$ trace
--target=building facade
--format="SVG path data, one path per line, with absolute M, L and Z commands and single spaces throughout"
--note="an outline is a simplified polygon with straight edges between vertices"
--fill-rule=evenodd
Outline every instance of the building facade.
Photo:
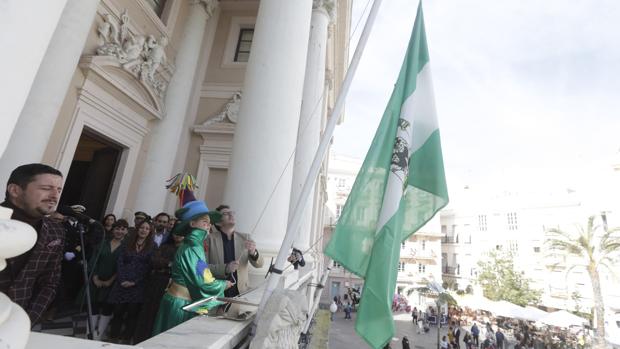
M 580 226 L 584 227 L 590 215 L 605 212 L 609 227 L 618 226 L 616 210 L 606 207 L 596 208 L 576 192 L 571 190 L 546 194 L 522 194 L 506 192 L 500 195 L 482 200 L 480 196 L 467 188 L 462 201 L 441 212 L 442 238 L 442 270 L 444 280 L 450 288 L 464 291 L 478 286 L 477 281 L 479 270 L 478 262 L 486 258 L 487 253 L 494 250 L 511 251 L 514 256 L 515 269 L 531 280 L 531 288 L 542 290 L 541 305 L 553 309 L 577 310 L 588 313 L 593 305 L 592 290 L 587 272 L 582 268 L 570 268 L 576 264 L 584 264 L 575 258 L 568 256 L 558 258 L 550 256 L 550 248 L 545 242 L 554 236 L 547 231 L 551 228 L 559 228 L 565 231 L 573 232 Z M 620 285 L 618 279 L 604 270 L 601 276 L 604 301 L 610 306 L 617 306 L 620 295 Z M 602 224 L 599 216 L 596 222 Z M 617 259 L 614 266 L 620 265 Z
M 12 71 L 17 79 L 0 82 L 3 91 L 14 91 L 2 108 L 6 116 L 0 164 L 0 179 L 4 184 L 13 168 L 25 163 L 42 162 L 59 169 L 66 177 L 60 204 L 83 204 L 91 217 L 100 218 L 108 212 L 128 219 L 138 210 L 154 215 L 162 211 L 171 213 L 178 208 L 176 198 L 165 190 L 166 180 L 179 171 L 195 174 L 199 187 L 196 198 L 205 199 L 211 209 L 225 202 L 236 212 L 237 230 L 250 233 L 267 261 L 278 252 L 285 233 L 290 212 L 300 198 L 300 192 L 348 66 L 351 0 L 312 0 L 52 0 L 43 5 L 10 0 L 8 12 L 23 30 L 13 53 L 29 59 L 14 59 Z M 324 266 L 319 246 L 310 244 L 322 235 L 324 206 L 327 198 L 325 169 L 307 201 L 296 247 L 306 252 L 307 267 L 301 271 L 287 271 L 285 284 L 290 285 L 303 277 L 306 281 L 298 287 L 306 290 L 306 284 L 318 282 Z M 251 284 L 261 283 L 269 265 L 251 272 Z M 40 18 L 36 30 L 23 24 Z M 314 291 L 306 294 L 311 304 Z

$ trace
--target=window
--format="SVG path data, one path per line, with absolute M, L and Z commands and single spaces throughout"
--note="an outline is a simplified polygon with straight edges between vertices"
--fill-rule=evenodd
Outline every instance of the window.
M 519 251 L 518 241 L 514 240 L 510 240 L 512 241 L 509 241 L 509 246 L 511 251 L 515 253 Z
M 344 178 L 340 178 L 339 177 L 337 186 L 340 188 L 341 188 L 345 187 L 346 183 L 346 180 Z
M 487 229 L 487 219 L 486 215 L 478 215 L 478 219 L 479 231 L 486 231 Z
M 248 62 L 250 53 L 251 46 L 253 38 L 254 28 L 242 28 L 239 32 L 239 38 L 237 44 L 236 50 L 235 51 L 234 62 Z
M 405 242 L 402 242 L 401 245 L 401 249 L 405 249 Z
M 507 216 L 508 229 L 511 230 L 516 230 L 518 229 L 517 220 L 517 214 L 514 212 L 510 213 L 508 213 Z
M 425 265 L 423 264 L 418 264 L 418 269 L 419 273 L 425 273 Z
M 442 225 L 441 227 L 441 231 L 442 235 L 447 235 L 447 227 L 446 225 Z
M 166 4 L 166 0 L 146 0 L 145 2 L 150 6 L 157 15 L 157 16 L 161 18 L 164 8 Z
M 540 247 L 534 247 L 534 252 L 536 253 L 540 253 Z
M 422 250 L 425 250 L 426 242 L 425 240 L 421 240 L 422 246 Z
M 336 218 L 339 218 L 342 212 L 343 205 L 336 205 Z
M 333 264 L 334 262 L 334 267 L 336 268 L 340 268 L 341 266 L 338 262 L 334 261 Z
M 398 271 L 400 272 L 404 272 L 405 270 L 405 263 L 403 262 L 399 262 Z

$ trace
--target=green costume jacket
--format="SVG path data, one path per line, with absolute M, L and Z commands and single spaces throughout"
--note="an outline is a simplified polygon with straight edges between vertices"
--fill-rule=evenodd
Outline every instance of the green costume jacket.
M 226 281 L 216 279 L 212 276 L 205 251 L 204 241 L 206 240 L 208 233 L 201 229 L 193 229 L 185 238 L 182 245 L 177 250 L 172 267 L 171 276 L 172 281 L 187 288 L 191 297 L 191 301 L 173 296 L 167 293 L 163 296 L 153 330 L 153 335 L 156 335 L 178 325 L 194 316 L 194 314 L 183 311 L 182 307 L 202 299 L 213 296 L 223 297 L 226 286 Z M 205 304 L 203 308 L 209 310 L 221 304 L 219 301 L 212 301 Z

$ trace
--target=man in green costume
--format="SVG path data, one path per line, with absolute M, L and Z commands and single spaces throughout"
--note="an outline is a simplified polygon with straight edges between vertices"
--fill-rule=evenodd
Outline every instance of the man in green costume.
M 225 290 L 232 286 L 231 282 L 214 278 L 209 269 L 206 241 L 212 223 L 219 221 L 220 215 L 217 211 L 210 212 L 204 201 L 196 201 L 191 193 L 184 198 L 191 200 L 174 214 L 180 222 L 175 228 L 173 234 L 185 236 L 183 243 L 178 249 L 173 262 L 171 277 L 172 281 L 166 293 L 162 298 L 152 334 L 156 335 L 178 325 L 194 316 L 193 314 L 183 311 L 182 307 L 202 299 L 213 296 L 223 297 Z M 213 300 L 208 302 L 200 309 L 206 313 L 223 303 Z

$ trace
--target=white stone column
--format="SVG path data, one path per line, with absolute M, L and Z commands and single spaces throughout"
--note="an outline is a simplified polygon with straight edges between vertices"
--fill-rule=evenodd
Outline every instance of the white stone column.
M 168 192 L 164 189 L 165 181 L 175 172 L 182 172 L 182 168 L 177 169 L 173 168 L 177 151 L 185 122 L 190 102 L 195 74 L 197 73 L 205 28 L 217 5 L 217 0 L 192 0 L 189 15 L 186 21 L 183 36 L 180 43 L 175 62 L 176 69 L 168 87 L 165 99 L 167 112 L 165 117 L 153 127 L 150 137 L 150 142 L 134 209 L 147 212 L 152 215 L 156 214 L 164 209 Z
M 54 126 L 81 55 L 95 16 L 99 0 L 68 0 L 55 30 L 24 106 L 0 164 L 0 183 L 5 183 L 11 171 L 18 166 L 27 163 L 40 162 L 47 146 Z
M 181 140 L 177 148 L 176 157 L 173 167 L 175 169 L 184 167 L 187 160 L 187 156 L 189 148 L 190 140 L 193 134 L 192 127 L 194 125 L 201 97 L 202 87 L 207 69 L 210 61 L 210 54 L 214 43 L 221 10 L 217 7 L 213 12 L 209 21 L 207 22 L 205 35 L 203 39 L 202 50 L 199 60 L 199 65 L 195 74 L 193 92 L 189 101 L 187 115 L 182 131 Z M 195 194 L 197 198 L 203 198 L 206 191 L 207 181 L 201 180 L 200 165 L 196 173 L 191 173 L 196 177 L 199 188 Z M 174 212 L 178 204 L 178 199 L 172 195 L 168 195 L 166 198 L 165 212 Z M 228 163 L 226 163 L 225 169 L 228 167 Z
M 296 145 L 309 34 L 312 4 L 310 0 L 283 1 L 279 0 L 261 0 L 258 13 L 250 56 L 246 71 L 239 117 L 234 137 L 231 164 L 226 185 L 225 200 L 236 212 L 237 230 L 252 234 L 259 249 L 269 255 L 279 250 L 287 228 L 293 161 L 289 161 Z
M 40 2 L 17 0 L 0 1 L 0 46 L 4 52 L 0 55 L 0 64 L 3 68 L 2 79 L 0 79 L 0 95 L 2 99 L 0 106 L 0 115 L 2 122 L 0 129 L 0 156 L 5 153 L 6 147 L 22 110 L 55 29 L 59 21 L 67 0 L 52 0 Z M 7 172 L 4 159 L 0 163 L 0 183 L 5 183 L 11 169 Z
M 328 34 L 328 27 L 333 6 L 333 1 L 318 1 L 314 0 L 311 22 L 302 103 L 298 132 L 289 210 L 291 214 L 298 200 L 320 142 L 322 115 L 324 111 L 325 97 L 325 72 Z M 317 192 L 314 188 L 311 195 L 306 199 L 306 206 L 303 214 L 298 237 L 295 246 L 304 252 L 311 244 L 312 213 Z
M 37 238 L 36 231 L 28 224 L 10 219 L 12 210 L 0 206 L 0 240 L 2 243 L 0 246 L 0 271 L 6 267 L 6 259 L 17 256 L 31 249 L 36 242 Z M 26 312 L 20 307 L 9 299 L 4 293 L 0 293 L 0 331 L 0 342 L 3 348 L 24 348 L 28 340 L 31 325 L 30 320 Z

